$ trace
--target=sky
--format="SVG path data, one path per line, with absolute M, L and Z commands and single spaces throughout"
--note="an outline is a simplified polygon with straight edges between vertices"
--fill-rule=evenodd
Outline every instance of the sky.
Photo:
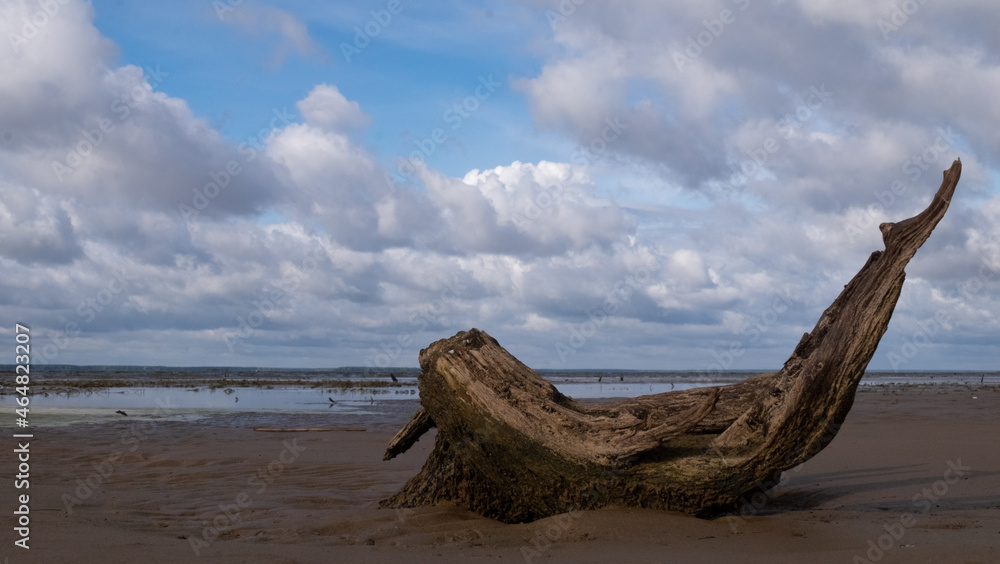
M 927 205 L 953 159 L 962 158 L 963 176 L 947 216 L 913 260 L 892 321 L 869 367 L 882 370 L 999 370 L 1000 360 L 1000 86 L 1000 4 L 987 0 L 941 2 L 866 0 L 678 1 L 514 0 L 422 3 L 406 0 L 348 2 L 0 0 L 0 266 L 0 334 L 14 351 L 14 323 L 30 326 L 34 364 L 311 367 L 416 365 L 420 348 L 473 326 L 488 332 L 528 366 L 545 369 L 776 370 L 881 242 L 878 223 L 909 218 Z

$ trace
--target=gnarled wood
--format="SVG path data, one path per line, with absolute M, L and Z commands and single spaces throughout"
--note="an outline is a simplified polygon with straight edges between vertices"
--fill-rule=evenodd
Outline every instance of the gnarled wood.
M 425 410 L 422 406 L 417 411 L 408 423 L 392 438 L 384 456 L 383 460 L 390 460 L 399 454 L 409 449 L 419 438 L 422 435 L 433 428 L 434 424 Z
M 927 210 L 908 220 L 880 225 L 886 249 L 875 252 L 822 316 L 812 331 L 804 335 L 780 371 L 758 375 L 734 385 L 671 392 L 596 405 L 579 405 L 503 349 L 496 340 L 477 328 L 434 343 L 420 353 L 420 392 L 422 408 L 390 444 L 386 459 L 405 450 L 433 425 L 438 428 L 435 446 L 422 470 L 382 506 L 407 507 L 453 501 L 505 522 L 523 522 L 576 509 L 620 505 L 667 509 L 705 515 L 733 509 L 748 492 L 773 486 L 781 472 L 808 460 L 832 440 L 852 405 L 856 388 L 889 322 L 905 278 L 905 266 L 945 214 L 961 174 L 961 162 L 954 161 Z

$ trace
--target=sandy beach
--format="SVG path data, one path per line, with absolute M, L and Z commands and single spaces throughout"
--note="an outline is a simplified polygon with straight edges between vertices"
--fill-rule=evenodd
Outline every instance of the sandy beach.
M 379 509 L 377 504 L 418 471 L 432 444 L 430 435 L 396 460 L 382 462 L 385 444 L 410 414 L 400 408 L 398 419 L 368 426 L 362 421 L 313 414 L 282 417 L 226 414 L 190 422 L 122 419 L 113 422 L 37 429 L 31 443 L 30 550 L 17 548 L 9 525 L 3 552 L 10 562 L 416 562 L 812 562 L 1000 563 L 1000 391 L 995 387 L 938 386 L 863 387 L 843 428 L 830 446 L 811 460 L 787 473 L 783 485 L 748 502 L 740 515 L 707 520 L 652 510 L 613 508 L 562 515 L 527 524 L 506 525 L 449 505 L 402 510 Z M 9 513 L 16 497 L 12 480 L 4 479 L 0 494 Z M 334 429 L 309 432 L 260 432 L 258 427 Z M 6 455 L 0 467 L 5 476 L 16 475 L 16 462 Z

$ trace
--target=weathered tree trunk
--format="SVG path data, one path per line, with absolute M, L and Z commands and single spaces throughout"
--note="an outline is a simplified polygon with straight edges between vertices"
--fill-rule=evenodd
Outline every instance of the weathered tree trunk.
M 421 472 L 381 505 L 388 507 L 410 507 L 451 501 L 505 522 L 523 522 L 573 510 L 618 505 L 666 509 L 706 516 L 735 509 L 743 496 L 775 486 L 782 471 L 808 460 L 832 440 L 852 405 L 856 388 L 888 325 L 905 278 L 905 266 L 945 214 L 961 173 L 961 161 L 955 160 L 928 208 L 909 220 L 879 225 L 886 250 L 876 251 L 821 317 L 812 332 L 804 335 L 780 371 L 758 375 L 738 384 L 657 394 L 598 405 L 576 403 L 507 352 L 497 341 L 477 328 L 434 343 L 421 352 L 419 385 L 422 408 L 389 445 L 386 460 L 407 449 L 432 426 L 438 429 L 435 445 Z

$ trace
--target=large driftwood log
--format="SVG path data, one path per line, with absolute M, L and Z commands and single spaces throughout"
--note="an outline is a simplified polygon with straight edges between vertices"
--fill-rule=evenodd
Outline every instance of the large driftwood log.
M 905 278 L 905 266 L 945 214 L 960 176 L 961 163 L 956 159 L 927 209 L 904 222 L 880 224 L 885 250 L 873 252 L 867 262 L 822 315 L 812 332 L 804 335 L 780 371 L 758 375 L 734 385 L 672 392 L 601 404 L 579 405 L 507 352 L 497 341 L 477 328 L 434 343 L 419 353 L 421 409 L 390 443 L 386 460 L 407 449 L 429 428 L 438 427 L 435 445 L 420 473 L 381 505 L 388 507 L 410 507 L 450 501 L 505 522 L 524 522 L 572 510 L 619 505 L 666 509 L 707 516 L 735 509 L 743 497 L 777 484 L 781 472 L 808 460 L 832 440 L 852 405 L 857 386 L 889 322 Z

